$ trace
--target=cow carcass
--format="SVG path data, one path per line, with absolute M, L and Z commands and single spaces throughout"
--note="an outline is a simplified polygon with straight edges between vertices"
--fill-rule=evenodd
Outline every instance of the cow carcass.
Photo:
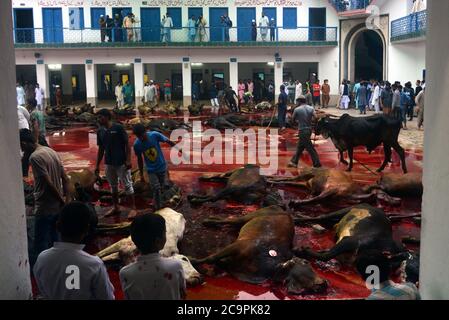
M 204 220 L 204 224 L 211 226 L 231 225 L 240 228 L 239 236 L 234 242 L 216 253 L 202 259 L 190 259 L 194 265 L 207 264 L 214 264 L 222 268 L 238 279 L 246 282 L 258 284 L 270 280 L 283 283 L 291 294 L 303 294 L 322 291 L 327 287 L 327 283 L 316 274 L 306 260 L 294 258 L 292 252 L 292 244 L 294 236 L 294 224 L 291 216 L 279 206 L 270 206 L 241 217 L 224 219 L 212 218 Z
M 290 206 L 296 208 L 303 205 L 316 203 L 320 201 L 331 200 L 337 201 L 342 200 L 358 203 L 362 201 L 366 201 L 373 198 L 385 201 L 392 205 L 396 205 L 400 203 L 400 199 L 392 197 L 379 189 L 375 189 L 363 190 L 361 186 L 356 183 L 348 173 L 336 169 L 314 168 L 304 168 L 296 177 L 269 177 L 267 182 L 276 185 L 281 185 L 290 186 L 307 189 L 311 194 L 311 197 L 300 200 L 294 200 L 290 201 Z
M 361 146 L 365 146 L 370 153 L 383 143 L 385 159 L 378 171 L 382 172 L 391 160 L 391 147 L 397 152 L 401 160 L 403 172 L 407 173 L 404 149 L 399 144 L 398 139 L 401 128 L 401 121 L 384 115 L 378 115 L 356 118 L 345 114 L 339 119 L 332 119 L 326 117 L 319 120 L 316 127 L 316 134 L 321 135 L 325 138 L 330 138 L 339 152 L 341 162 L 346 163 L 343 153 L 347 150 L 350 161 L 347 171 L 351 171 L 353 167 L 353 155 L 354 147 Z
M 192 194 L 188 196 L 188 200 L 193 204 L 202 204 L 208 202 L 215 202 L 223 199 L 228 200 L 233 200 L 240 203 L 247 204 L 257 204 L 262 202 L 262 206 L 267 206 L 281 203 L 281 196 L 275 191 L 270 189 L 264 176 L 260 175 L 260 167 L 255 165 L 248 164 L 241 168 L 228 172 L 220 174 L 207 174 L 200 177 L 200 181 L 221 182 L 226 182 L 225 188 L 214 195 L 196 195 Z
M 166 223 L 166 242 L 164 247 L 159 253 L 164 257 L 177 260 L 182 264 L 187 284 L 190 286 L 199 285 L 202 281 L 202 277 L 194 268 L 191 264 L 188 258 L 181 254 L 179 254 L 178 243 L 183 237 L 185 229 L 185 219 L 182 214 L 169 208 L 165 208 L 154 213 L 161 215 L 164 219 Z M 129 236 L 98 252 L 96 255 L 106 262 L 117 260 L 122 260 L 125 265 L 135 261 L 138 251 L 130 236 Z

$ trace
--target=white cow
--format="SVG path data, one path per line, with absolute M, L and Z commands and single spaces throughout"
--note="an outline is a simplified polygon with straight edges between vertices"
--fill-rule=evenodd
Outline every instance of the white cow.
M 182 265 L 184 272 L 186 283 L 191 286 L 199 284 L 202 282 L 202 277 L 192 265 L 186 256 L 179 254 L 179 250 L 177 244 L 183 237 L 185 229 L 185 218 L 181 213 L 177 212 L 170 208 L 165 208 L 155 212 L 164 218 L 166 222 L 166 243 L 164 247 L 160 252 L 161 255 L 167 258 L 179 261 Z M 122 260 L 126 265 L 136 260 L 137 249 L 130 236 L 121 240 L 102 250 L 96 254 L 98 256 L 104 261 Z

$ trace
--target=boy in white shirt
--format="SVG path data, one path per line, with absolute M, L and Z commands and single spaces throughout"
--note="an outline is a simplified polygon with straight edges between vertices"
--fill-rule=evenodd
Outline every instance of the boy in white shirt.
M 45 299 L 58 300 L 114 300 L 114 288 L 110 281 L 104 264 L 100 258 L 91 255 L 83 251 L 84 245 L 81 244 L 88 232 L 91 218 L 91 212 L 88 206 L 81 202 L 72 202 L 64 207 L 60 214 L 57 224 L 57 228 L 61 235 L 62 242 L 55 242 L 54 247 L 40 253 L 34 266 L 33 271 L 40 293 Z
M 162 257 L 158 252 L 164 247 L 166 240 L 166 227 L 164 218 L 156 214 L 146 214 L 136 218 L 131 225 L 131 238 L 141 254 L 137 259 L 137 261 L 121 269 L 119 275 L 122 288 L 126 299 L 135 300 L 179 300 L 185 298 L 185 281 L 183 268 L 180 262 Z

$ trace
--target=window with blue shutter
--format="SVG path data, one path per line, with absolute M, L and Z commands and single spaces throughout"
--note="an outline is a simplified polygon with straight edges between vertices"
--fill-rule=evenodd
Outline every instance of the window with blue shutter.
M 296 29 L 297 27 L 297 8 L 284 8 L 283 11 L 283 28 L 286 29 Z

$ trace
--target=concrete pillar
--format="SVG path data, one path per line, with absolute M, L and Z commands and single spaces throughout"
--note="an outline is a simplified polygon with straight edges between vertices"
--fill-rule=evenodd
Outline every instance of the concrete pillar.
M 63 103 L 68 104 L 72 103 L 73 98 L 72 93 L 73 95 L 72 80 L 72 66 L 70 65 L 62 65 L 61 71 L 62 85 L 63 99 Z
M 449 257 L 447 246 L 449 242 L 449 200 L 448 196 L 449 184 L 449 168 L 447 164 L 449 160 L 449 146 L 447 142 L 449 117 L 447 110 L 447 101 L 449 101 L 449 80 L 447 52 L 449 52 L 449 37 L 442 35 L 442 30 L 449 30 L 449 21 L 446 16 L 449 11 L 449 1 L 428 1 L 427 13 L 426 60 L 427 65 L 425 122 L 424 159 L 424 175 L 423 179 L 424 187 L 421 240 L 420 290 L 424 299 L 449 299 L 449 279 L 448 275 Z
M 183 92 L 183 106 L 185 110 L 192 102 L 192 78 L 191 63 L 189 62 L 183 62 L 182 64 Z
M 97 86 L 97 73 L 96 71 L 97 67 L 95 64 L 91 63 L 92 64 L 85 64 L 86 89 L 86 97 L 87 103 L 91 103 L 91 104 L 96 106 L 97 102 L 97 97 L 98 93 Z
M 143 63 L 139 62 L 135 62 L 134 65 L 134 79 L 135 103 L 136 107 L 142 104 L 143 93 L 144 83 L 144 67 Z
M 0 108 L 0 151 L 0 173 L 3 183 L 0 194 L 0 255 L 1 259 L 0 268 L 0 299 L 30 299 L 32 295 L 31 291 L 30 272 L 28 259 L 27 234 L 24 199 L 20 165 L 20 151 L 18 133 L 18 123 L 16 107 L 15 84 L 16 77 L 15 64 L 15 54 L 13 45 L 12 20 L 11 11 L 12 13 L 11 1 L 0 1 L 0 43 L 2 43 L 2 57 L 0 61 L 0 73 L 7 78 L 0 87 L 0 106 L 10 106 Z
M 36 64 L 36 76 L 37 82 L 44 91 L 45 93 L 44 101 L 43 102 L 43 106 L 46 106 L 47 102 L 48 100 L 49 102 L 50 94 L 50 90 L 49 77 L 48 66 L 45 64 Z
M 283 83 L 283 62 L 281 61 L 277 61 L 279 62 L 275 62 L 274 75 L 275 95 L 275 102 L 277 102 L 279 94 L 280 88 L 279 90 L 280 87 Z
M 229 65 L 229 84 L 237 93 L 238 87 L 238 62 L 230 62 Z

